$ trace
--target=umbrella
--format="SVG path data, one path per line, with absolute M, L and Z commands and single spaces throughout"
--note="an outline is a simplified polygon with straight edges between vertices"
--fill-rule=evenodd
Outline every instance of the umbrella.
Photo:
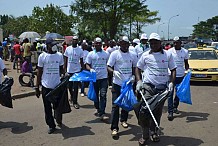
M 57 39 L 63 39 L 65 38 L 61 35 L 57 33 L 48 33 L 42 38 L 44 39 L 48 38 L 52 38 L 56 40 Z
M 37 32 L 31 31 L 27 31 L 29 32 L 24 32 L 18 37 L 21 38 L 40 38 L 41 37 Z

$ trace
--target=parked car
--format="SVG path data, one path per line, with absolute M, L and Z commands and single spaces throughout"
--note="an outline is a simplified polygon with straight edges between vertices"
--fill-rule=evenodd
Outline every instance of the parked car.
M 215 50 L 216 49 L 210 48 L 206 48 L 200 47 L 198 48 L 192 48 L 188 49 L 189 55 L 189 66 L 192 72 L 191 81 L 218 81 L 218 55 Z

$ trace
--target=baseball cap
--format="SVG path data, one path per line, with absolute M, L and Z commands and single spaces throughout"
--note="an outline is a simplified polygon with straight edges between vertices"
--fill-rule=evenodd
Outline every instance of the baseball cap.
M 121 37 L 120 41 L 130 42 L 129 41 L 129 40 L 127 36 L 122 36 L 124 37 Z
M 51 44 L 51 45 L 55 45 L 59 43 L 57 42 L 52 38 L 50 37 L 46 39 L 46 45 Z
M 140 40 L 145 39 L 147 40 L 148 39 L 147 34 L 143 33 L 145 34 L 142 34 Z
M 161 40 L 159 35 L 156 33 L 151 33 L 149 37 L 149 41 L 153 39 L 157 40 Z
M 95 37 L 95 42 L 102 42 L 102 39 L 98 37 L 96 39 Z
M 133 38 L 133 43 L 139 44 L 140 42 L 140 40 L 136 38 L 134 40 Z
M 173 40 L 176 41 L 180 41 L 180 38 L 177 36 L 175 36 Z
M 79 38 L 77 36 L 73 36 L 73 39 L 76 40 Z

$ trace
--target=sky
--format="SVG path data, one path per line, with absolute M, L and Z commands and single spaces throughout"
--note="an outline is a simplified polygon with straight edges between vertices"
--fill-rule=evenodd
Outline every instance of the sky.
M 169 38 L 173 38 L 175 36 L 188 36 L 192 34 L 193 28 L 192 26 L 196 24 L 201 21 L 206 21 L 206 20 L 218 15 L 218 0 L 147 0 L 146 5 L 148 5 L 148 9 L 151 11 L 158 11 L 158 15 L 161 19 L 160 22 L 156 22 L 155 24 L 149 25 L 143 28 L 143 32 L 149 35 L 150 33 L 154 32 L 158 33 L 162 37 L 168 38 L 169 33 Z M 0 0 L 0 15 L 5 14 L 12 15 L 16 17 L 25 15 L 29 16 L 32 14 L 32 10 L 36 5 L 42 8 L 51 3 L 55 5 L 62 6 L 71 4 L 72 0 L 9 0 Z M 69 14 L 69 7 L 62 7 L 61 9 L 67 14 Z M 167 30 L 169 25 L 169 31 Z M 170 19 L 170 24 L 169 22 Z

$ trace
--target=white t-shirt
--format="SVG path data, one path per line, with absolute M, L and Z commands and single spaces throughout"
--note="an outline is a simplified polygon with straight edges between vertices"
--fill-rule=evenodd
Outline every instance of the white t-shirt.
M 113 76 L 113 83 L 117 84 L 118 85 L 122 86 L 122 83 L 127 80 L 131 77 L 133 73 L 132 72 L 132 67 L 136 67 L 137 61 L 137 56 L 131 52 L 127 52 L 125 53 L 120 50 L 115 50 L 117 51 L 112 52 L 109 58 L 107 65 L 111 67 L 114 67 L 114 70 L 120 72 L 122 80 L 121 80 L 115 76 L 114 78 Z
M 0 58 L 0 85 L 2 82 L 2 74 L 3 70 L 5 67 L 3 60 Z
M 137 55 L 138 59 L 140 58 L 143 53 L 151 49 L 144 44 L 140 44 L 142 43 L 139 44 L 135 46 L 135 51 Z
M 85 65 L 86 58 L 89 52 L 90 51 L 84 50 L 83 51 L 83 62 Z
M 189 51 L 183 48 L 180 49 L 182 50 L 175 50 L 174 46 L 173 48 L 169 49 L 168 52 L 171 53 L 173 57 L 177 67 L 176 72 L 176 77 L 183 77 L 185 73 L 185 67 L 184 69 L 185 65 L 184 60 L 187 60 L 189 57 L 188 52 Z
M 80 72 L 81 68 L 80 59 L 83 58 L 83 51 L 82 49 L 78 47 L 74 48 L 72 46 L 68 46 L 70 47 L 67 47 L 64 53 L 64 57 L 65 55 L 68 59 L 67 66 L 67 72 L 69 73 L 73 73 Z
M 150 54 L 150 51 L 144 52 L 139 60 L 137 64 L 137 67 L 144 71 L 143 76 L 143 83 L 150 83 L 156 86 L 156 85 L 165 84 L 169 81 L 168 68 L 171 70 L 177 67 L 174 61 L 173 56 L 169 53 L 167 51 L 163 50 L 163 54 L 160 52 L 154 53 L 156 52 L 154 52 Z
M 113 48 L 109 47 L 106 49 L 106 52 L 110 54 L 114 51 L 118 49 L 117 48 L 115 45 Z
M 109 54 L 102 50 L 103 51 L 96 52 L 95 50 L 90 52 L 89 51 L 89 55 L 88 53 L 86 60 L 86 63 L 91 65 L 91 68 L 95 70 L 96 72 L 96 78 L 99 79 L 103 79 L 108 77 L 107 65 L 108 57 L 109 59 Z
M 43 68 L 42 80 L 41 81 L 43 86 L 47 88 L 54 89 L 60 82 L 60 65 L 61 67 L 64 63 L 63 59 L 63 55 L 59 52 L 55 53 L 56 54 L 51 54 L 44 52 L 42 53 L 41 53 L 38 59 L 38 66 Z

